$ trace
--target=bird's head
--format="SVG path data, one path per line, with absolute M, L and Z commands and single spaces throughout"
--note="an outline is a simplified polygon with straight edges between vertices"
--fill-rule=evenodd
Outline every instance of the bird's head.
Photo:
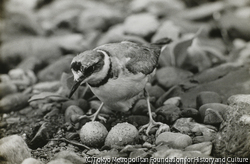
M 109 69 L 110 62 L 109 57 L 106 52 L 105 52 L 101 50 L 91 50 L 81 53 L 75 57 L 73 59 L 71 63 L 71 70 L 73 74 L 75 83 L 70 92 L 69 97 L 71 97 L 78 87 L 84 83 L 97 83 L 102 80 L 106 76 Z

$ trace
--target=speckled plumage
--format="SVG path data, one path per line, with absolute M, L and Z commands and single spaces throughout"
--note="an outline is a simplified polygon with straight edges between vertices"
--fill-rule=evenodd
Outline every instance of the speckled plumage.
M 120 43 L 113 43 L 100 46 L 91 51 L 85 51 L 74 58 L 71 64 L 71 69 L 74 75 L 76 83 L 73 87 L 69 96 L 70 98 L 79 85 L 80 85 L 86 82 L 92 91 L 102 102 L 102 103 L 96 113 L 89 117 L 93 117 L 92 122 L 96 118 L 103 105 L 112 110 L 125 112 L 131 108 L 134 103 L 143 93 L 146 97 L 149 115 L 149 124 L 143 126 L 142 129 L 147 128 L 146 135 L 153 126 L 162 126 L 162 123 L 154 121 L 152 117 L 148 93 L 145 89 L 147 83 L 154 74 L 157 65 L 157 61 L 160 54 L 160 47 L 153 45 L 149 47 L 129 42 L 122 42 Z M 169 38 L 166 43 L 169 43 Z

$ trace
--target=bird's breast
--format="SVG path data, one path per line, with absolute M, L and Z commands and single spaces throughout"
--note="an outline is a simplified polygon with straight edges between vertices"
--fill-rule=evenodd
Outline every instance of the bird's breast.
M 134 102 L 138 99 L 138 94 L 143 91 L 147 82 L 148 82 L 148 76 L 145 75 L 141 73 L 137 73 L 139 74 L 123 74 L 118 77 L 119 78 L 112 79 L 112 78 L 108 80 L 108 82 L 104 85 L 97 87 L 90 87 L 92 91 L 106 106 L 112 110 L 123 111 L 123 112 L 129 110 L 132 106 Z

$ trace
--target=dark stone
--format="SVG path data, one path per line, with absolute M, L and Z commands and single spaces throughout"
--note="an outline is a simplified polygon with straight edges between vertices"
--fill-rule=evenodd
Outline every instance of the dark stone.
M 197 108 L 198 108 L 203 105 L 209 103 L 221 103 L 222 101 L 221 97 L 220 96 L 220 95 L 215 92 L 207 91 L 202 91 L 204 92 L 200 92 L 197 96 L 196 101 L 197 106 L 196 104 Z
M 244 67 L 237 69 L 228 73 L 223 77 L 221 78 L 207 83 L 201 84 L 195 87 L 191 88 L 181 95 L 180 95 L 182 100 L 183 106 L 184 107 L 189 107 L 196 108 L 196 101 L 195 101 L 198 94 L 203 91 L 211 91 L 216 92 L 220 95 L 222 96 L 222 101 L 223 103 L 227 103 L 227 99 L 232 95 L 239 94 L 249 94 L 250 92 L 250 88 L 249 84 L 250 78 L 249 67 Z
M 168 105 L 165 105 L 161 107 L 156 110 L 157 118 L 156 116 L 157 121 L 163 122 L 167 124 L 173 124 L 179 117 L 180 119 L 181 113 L 181 112 L 180 108 L 174 105 L 166 104 Z

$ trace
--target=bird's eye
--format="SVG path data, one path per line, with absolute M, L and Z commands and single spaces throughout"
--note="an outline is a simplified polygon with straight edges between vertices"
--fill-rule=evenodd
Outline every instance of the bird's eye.
M 86 75 L 87 74 L 89 74 L 93 73 L 93 72 L 95 68 L 95 66 L 91 66 L 89 67 L 85 70 Z
M 81 63 L 79 62 L 75 62 L 71 64 L 71 68 L 75 71 L 76 71 L 80 70 L 81 66 Z

